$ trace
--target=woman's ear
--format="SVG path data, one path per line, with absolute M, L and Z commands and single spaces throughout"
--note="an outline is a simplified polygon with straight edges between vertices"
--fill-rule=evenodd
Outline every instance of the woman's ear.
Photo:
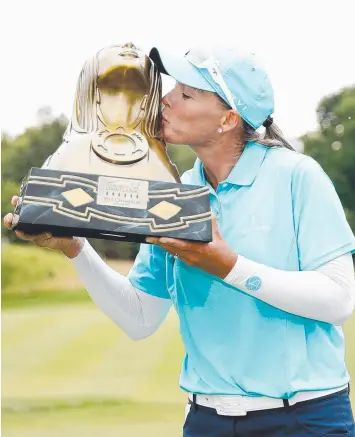
M 230 109 L 225 114 L 221 120 L 221 125 L 223 129 L 224 133 L 235 128 L 241 125 L 241 119 L 240 115 L 236 110 Z

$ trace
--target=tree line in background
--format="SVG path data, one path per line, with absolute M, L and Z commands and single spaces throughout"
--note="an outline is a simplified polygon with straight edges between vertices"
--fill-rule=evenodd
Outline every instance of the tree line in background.
M 346 212 L 350 225 L 355 233 L 355 85 L 344 89 L 333 95 L 327 96 L 318 104 L 317 113 L 319 126 L 316 132 L 303 135 L 301 139 L 304 145 L 304 152 L 317 160 L 331 178 L 339 195 Z M 2 216 L 11 211 L 10 198 L 17 193 L 22 180 L 31 167 L 41 167 L 47 157 L 55 151 L 61 143 L 68 121 L 64 116 L 53 117 L 50 108 L 41 108 L 38 113 L 41 123 L 37 126 L 28 128 L 20 135 L 13 138 L 5 133 L 2 136 L 2 175 L 1 198 Z M 117 243 L 112 241 L 91 239 L 91 243 L 102 256 L 120 258 L 134 258 L 138 249 L 138 245 L 134 243 Z M 192 166 L 195 159 L 195 155 L 188 146 L 180 146 L 168 145 L 168 152 L 171 159 L 177 166 L 181 174 Z M 3 228 L 2 235 L 12 242 L 20 243 L 13 233 Z
M 349 223 L 355 233 L 355 85 L 354 85 L 322 99 L 317 109 L 317 114 L 319 127 L 316 133 L 304 135 L 301 139 L 304 142 L 305 152 L 319 162 L 331 179 L 343 204 Z

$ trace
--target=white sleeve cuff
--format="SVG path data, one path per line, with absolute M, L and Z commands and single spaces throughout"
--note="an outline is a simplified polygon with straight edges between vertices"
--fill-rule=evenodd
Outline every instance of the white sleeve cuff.
M 244 292 L 277 308 L 296 315 L 337 325 L 344 323 L 351 316 L 355 302 L 355 287 L 354 268 L 351 254 L 346 254 L 321 266 L 314 271 L 288 271 L 276 269 L 253 261 L 239 255 L 235 265 L 224 281 Z

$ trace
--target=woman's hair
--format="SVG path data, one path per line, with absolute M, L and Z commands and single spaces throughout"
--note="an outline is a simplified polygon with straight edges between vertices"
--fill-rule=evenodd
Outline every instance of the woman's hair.
M 253 127 L 249 125 L 246 121 L 242 120 L 242 126 L 244 134 L 244 144 L 247 144 L 249 142 L 257 142 L 266 146 L 271 147 L 277 146 L 280 147 L 284 147 L 294 151 L 294 147 L 286 140 L 283 133 L 279 127 L 272 121 L 272 124 L 265 128 L 265 132 L 263 135 L 258 133 Z
M 263 135 L 259 133 L 250 125 L 246 121 L 242 119 L 243 139 L 244 145 L 250 142 L 257 142 L 266 146 L 271 147 L 284 147 L 289 149 L 295 151 L 294 147 L 286 140 L 283 133 L 279 127 L 273 122 L 269 126 L 265 128 L 265 132 Z M 217 93 L 217 96 L 222 104 L 226 109 L 231 109 L 231 108 Z

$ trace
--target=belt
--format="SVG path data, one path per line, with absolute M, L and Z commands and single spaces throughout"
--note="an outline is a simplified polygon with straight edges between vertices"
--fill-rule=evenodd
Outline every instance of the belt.
M 297 403 L 319 398 L 327 396 L 344 390 L 348 390 L 348 385 L 338 388 L 327 390 L 303 392 L 298 393 L 288 400 L 265 397 L 254 397 L 239 395 L 195 395 L 191 393 L 188 394 L 190 404 L 195 404 L 205 407 L 215 409 L 218 415 L 233 416 L 245 416 L 248 412 L 272 409 L 295 405 Z

